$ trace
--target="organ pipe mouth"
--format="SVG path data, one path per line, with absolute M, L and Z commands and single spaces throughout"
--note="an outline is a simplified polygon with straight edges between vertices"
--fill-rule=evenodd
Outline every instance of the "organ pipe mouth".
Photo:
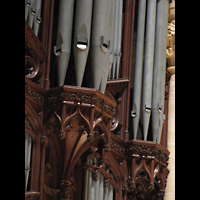
M 31 14 L 34 16 L 36 14 L 35 10 L 31 9 Z
M 152 112 L 151 111 L 151 107 L 147 107 L 145 104 L 145 111 L 148 113 Z
M 37 19 L 36 20 L 38 24 L 40 24 L 42 19 L 37 16 Z
M 87 42 L 78 41 L 77 46 L 78 49 L 82 50 L 86 50 L 87 48 Z
M 137 112 L 131 111 L 131 115 L 132 117 L 136 117 L 137 114 L 135 113 Z
M 106 53 L 109 48 L 109 44 L 103 43 L 101 46 L 101 49 L 104 50 L 102 51 Z
M 26 4 L 27 7 L 30 7 L 30 3 L 28 1 Z
M 104 36 L 101 36 L 100 39 L 100 44 L 102 51 L 106 53 L 107 51 L 110 47 L 110 40 L 106 42 L 104 40 Z
M 60 56 L 62 54 L 63 50 L 63 44 L 61 44 L 60 48 L 58 47 L 57 49 L 57 46 L 54 46 L 54 53 L 56 56 Z

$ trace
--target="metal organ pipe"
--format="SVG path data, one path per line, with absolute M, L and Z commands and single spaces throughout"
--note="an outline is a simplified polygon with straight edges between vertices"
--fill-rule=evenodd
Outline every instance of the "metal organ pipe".
M 58 85 L 61 86 L 64 84 L 65 77 L 67 70 L 70 56 L 71 48 L 72 25 L 73 19 L 74 0 L 60 0 L 59 10 L 58 25 L 57 37 L 56 46 L 54 46 L 54 52 L 57 57 L 57 67 L 58 81 Z
M 76 8 L 75 25 L 75 29 L 73 46 L 74 54 L 75 68 L 76 80 L 76 84 L 77 86 L 81 86 L 83 78 L 86 63 L 88 55 L 90 44 L 90 36 L 91 28 L 92 12 L 93 0 L 77 0 L 76 3 Z
M 102 173 L 100 173 L 100 181 L 99 194 L 99 200 L 103 200 L 104 186 L 104 175 L 103 177 Z
M 92 32 L 91 41 L 91 64 L 92 72 L 94 83 L 94 88 L 98 90 L 100 85 L 102 75 L 103 67 L 105 63 L 106 53 L 110 47 L 110 41 L 108 41 L 108 26 L 109 10 L 109 6 L 110 0 L 100 0 L 96 1 L 96 0 L 92 3 L 94 3 L 93 8 Z
M 141 0 L 139 1 L 138 16 L 137 32 L 136 51 L 136 56 L 135 69 L 134 82 L 133 101 L 133 105 L 131 113 L 131 115 L 133 118 L 133 138 L 135 139 L 137 138 L 137 134 L 139 122 L 140 114 L 140 108 L 141 96 L 142 80 L 143 62 L 143 58 L 144 38 L 145 25 L 146 5 L 146 0 Z
M 117 35 L 118 25 L 119 25 L 118 21 L 119 17 L 118 19 L 119 11 L 118 13 L 119 9 L 119 0 L 115 0 L 115 8 L 114 23 L 114 28 L 113 43 L 113 58 L 112 73 L 112 79 L 116 78 L 115 77 L 116 62 L 117 58 Z
M 25 19 L 27 20 L 28 19 L 29 9 L 31 4 L 31 0 L 25 0 Z
M 33 26 L 34 17 L 36 12 L 35 5 L 36 7 L 35 1 L 37 0 L 31 0 L 30 3 L 30 5 L 28 15 L 28 22 L 30 27 L 32 28 Z
M 41 21 L 41 8 L 42 0 L 25 0 L 25 18 L 28 22 L 30 27 L 33 29 L 36 36 L 38 35 L 39 28 Z
M 28 182 L 29 178 L 30 165 L 31 157 L 31 151 L 32 139 L 30 135 L 28 134 L 30 133 L 26 133 L 25 138 L 25 191 L 27 191 Z
M 157 143 L 161 144 L 160 143 L 160 142 L 162 131 L 163 123 L 165 118 L 164 111 L 165 95 L 165 85 L 166 69 L 166 57 L 167 41 L 167 36 L 168 20 L 168 14 L 169 4 L 169 0 L 165 0 L 165 19 L 164 30 L 163 41 L 164 45 L 163 50 L 163 54 L 162 77 L 161 92 L 161 96 L 160 105 L 161 109 L 159 125 L 157 139 Z
M 34 24 L 33 29 L 36 36 L 38 35 L 39 28 L 41 21 L 41 6 L 42 0 L 36 0 L 36 12 L 34 20 Z
M 145 51 L 144 66 L 143 85 L 142 105 L 143 121 L 143 132 L 144 140 L 147 140 L 147 136 L 149 125 L 151 111 L 152 95 L 152 91 L 153 71 L 154 51 L 155 32 L 156 18 L 156 4 L 157 0 L 149 0 L 147 4 L 147 17 L 146 28 L 145 47 Z
M 163 49 L 165 48 L 163 41 L 164 35 L 164 27 L 166 26 L 165 19 L 165 10 L 166 6 L 165 1 L 167 0 L 162 0 L 157 2 L 157 7 L 156 26 L 156 33 L 155 38 L 156 38 L 155 42 L 154 61 L 153 80 L 152 102 L 152 127 L 153 141 L 155 141 L 156 143 L 157 137 L 159 124 L 161 112 L 161 103 L 160 105 L 161 99 L 161 86 L 162 82 L 163 62 L 164 57 L 163 53 Z
M 122 53 L 121 52 L 121 48 L 122 32 L 122 20 L 123 4 L 123 0 L 119 0 L 119 7 L 118 22 L 118 29 L 117 34 L 118 32 L 117 47 L 117 59 L 116 78 L 117 79 L 119 78 L 119 74 L 120 62 Z
M 91 190 L 93 178 L 92 177 L 92 173 L 89 169 L 88 172 L 88 188 L 87 186 L 88 192 L 87 191 L 88 196 L 88 200 L 91 200 Z M 92 165 L 92 159 L 89 159 L 89 165 Z
M 105 63 L 103 69 L 101 82 L 100 87 L 100 92 L 105 93 L 106 85 L 108 77 L 108 74 L 111 68 L 111 66 L 113 62 L 113 40 L 114 24 L 114 12 L 115 0 L 110 0 L 109 13 L 109 18 L 108 23 L 109 21 L 108 34 L 108 38 L 110 41 L 110 49 L 106 52 L 106 56 Z

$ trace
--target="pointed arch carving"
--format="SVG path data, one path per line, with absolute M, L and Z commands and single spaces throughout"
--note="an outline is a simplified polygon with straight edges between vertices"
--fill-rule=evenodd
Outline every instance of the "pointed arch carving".
M 31 104 L 26 98 L 25 101 L 25 118 L 27 118 L 31 123 L 35 134 L 39 134 L 40 135 L 42 134 L 43 126 L 37 112 L 35 110 Z
M 82 130 L 86 130 L 85 131 L 87 130 L 87 132 L 90 132 L 91 126 L 89 121 L 84 116 L 81 111 L 80 106 L 77 106 L 77 108 L 75 112 L 71 115 L 66 118 L 63 123 L 64 128 L 65 126 L 65 132 L 68 128 L 68 125 L 70 125 L 70 123 L 75 117 L 79 117 L 83 124 L 82 126 Z

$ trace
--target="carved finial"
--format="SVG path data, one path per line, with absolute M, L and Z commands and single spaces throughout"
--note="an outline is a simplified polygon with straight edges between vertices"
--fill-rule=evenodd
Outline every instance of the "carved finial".
M 106 144 L 105 144 L 103 148 L 105 152 L 109 152 L 110 150 L 110 145 Z
M 45 136 L 41 136 L 41 143 L 43 147 L 47 147 L 46 146 L 48 143 L 48 138 Z
M 65 131 L 61 130 L 59 135 L 61 139 L 64 139 L 65 137 Z
M 92 139 L 93 141 L 93 135 L 89 133 L 87 136 L 87 140 L 90 142 Z

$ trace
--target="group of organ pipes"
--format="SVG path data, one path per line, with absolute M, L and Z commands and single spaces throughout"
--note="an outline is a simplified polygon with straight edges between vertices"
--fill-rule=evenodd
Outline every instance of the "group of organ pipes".
M 67 71 L 71 54 L 73 54 L 74 58 L 76 83 L 76 86 L 81 86 L 87 62 L 90 58 L 92 82 L 90 86 L 104 93 L 108 76 L 113 79 L 119 77 L 119 73 L 121 53 L 122 27 L 123 0 L 102 0 L 98 1 L 94 0 L 82 0 L 72 1 L 60 0 L 59 7 L 58 22 L 58 26 L 56 44 L 54 47 L 54 51 L 57 61 L 58 86 L 63 85 L 65 80 L 65 76 Z M 74 33 L 72 36 L 72 27 L 74 27 Z
M 54 45 L 54 52 L 56 59 L 56 65 L 58 86 L 64 85 L 65 80 L 70 58 L 73 54 L 74 58 L 75 78 L 76 82 L 75 85 L 81 87 L 87 62 L 91 65 L 89 74 L 91 79 L 88 87 L 92 87 L 105 94 L 106 83 L 108 79 L 116 79 L 120 78 L 120 71 L 122 39 L 123 0 L 59 0 L 56 43 Z M 168 10 L 169 0 L 138 0 L 137 30 L 136 49 L 135 65 L 133 64 L 135 71 L 134 75 L 133 98 L 131 115 L 133 123 L 133 138 L 136 139 L 138 134 L 139 120 L 142 119 L 143 129 L 143 139 L 147 140 L 150 118 L 152 116 L 152 129 L 153 141 L 160 143 L 163 121 L 165 117 L 163 113 L 164 109 L 165 87 L 166 51 L 168 16 Z M 25 18 L 33 29 L 37 36 L 41 21 L 41 14 L 42 0 L 25 0 Z M 74 35 L 71 34 L 74 27 Z

